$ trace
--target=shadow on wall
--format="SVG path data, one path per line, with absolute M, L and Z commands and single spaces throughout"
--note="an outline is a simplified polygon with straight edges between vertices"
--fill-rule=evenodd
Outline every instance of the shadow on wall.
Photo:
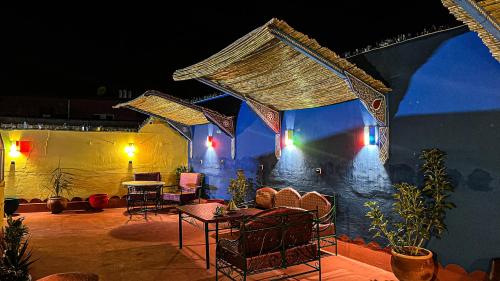
M 399 106 L 407 92 L 414 73 L 431 58 L 436 50 L 449 39 L 467 31 L 467 28 L 463 27 L 455 30 L 428 37 L 424 40 L 411 40 L 406 43 L 402 43 L 398 44 L 394 47 L 384 48 L 379 51 L 377 50 L 353 57 L 348 59 L 360 67 L 366 70 L 376 78 L 381 80 L 393 90 L 388 94 L 389 104 L 389 120 L 393 119 L 399 111 Z

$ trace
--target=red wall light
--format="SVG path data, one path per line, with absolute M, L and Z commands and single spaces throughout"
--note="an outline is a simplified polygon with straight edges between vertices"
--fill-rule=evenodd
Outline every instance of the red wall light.
M 207 139 L 206 144 L 208 148 L 211 148 L 215 146 L 214 139 L 213 141 L 213 136 L 207 136 Z
M 18 151 L 22 153 L 29 153 L 31 150 L 31 141 L 16 141 L 16 147 L 18 147 Z

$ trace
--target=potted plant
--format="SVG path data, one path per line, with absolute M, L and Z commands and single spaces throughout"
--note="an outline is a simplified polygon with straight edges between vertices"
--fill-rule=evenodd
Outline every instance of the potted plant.
M 242 169 L 237 169 L 237 179 L 230 179 L 230 184 L 228 190 L 231 195 L 231 200 L 229 204 L 230 209 L 235 209 L 235 206 L 241 206 L 245 201 L 247 197 L 248 192 L 250 189 L 250 183 L 247 179 Z
M 5 216 L 13 215 L 15 213 L 19 206 L 19 200 L 16 198 L 6 197 L 4 200 L 4 210 Z
M 23 218 L 13 220 L 10 215 L 7 219 L 7 225 L 4 229 L 4 236 L 0 238 L 0 250 L 2 254 L 0 258 L 0 272 L 1 280 L 10 281 L 31 280 L 31 277 L 29 273 L 29 267 L 36 260 L 32 260 L 31 252 L 28 248 L 28 228 L 23 223 Z
M 91 194 L 89 198 L 89 205 L 90 205 L 92 209 L 97 210 L 103 210 L 103 209 L 108 207 L 109 202 L 109 198 L 108 194 Z
M 444 161 L 446 154 L 438 149 L 428 149 L 422 151 L 420 158 L 423 162 L 421 169 L 424 179 L 422 188 L 406 183 L 395 184 L 396 192 L 393 196 L 395 200 L 392 211 L 400 217 L 394 220 L 384 215 L 378 203 L 373 201 L 364 203 L 369 209 L 366 215 L 371 219 L 370 231 L 375 231 L 374 237 L 384 237 L 391 248 L 391 265 L 393 272 L 398 279 L 403 281 L 418 280 L 432 280 L 434 273 L 434 264 L 432 252 L 424 247 L 431 237 L 440 238 L 442 233 L 446 230 L 445 215 L 447 210 L 456 206 L 447 200 L 454 188 L 449 181 Z
M 50 211 L 54 214 L 60 213 L 67 208 L 67 199 L 62 195 L 71 193 L 73 185 L 72 186 L 73 178 L 73 174 L 69 173 L 65 171 L 61 168 L 57 167 L 51 174 L 50 184 L 45 187 L 51 192 L 50 196 L 47 201 L 47 206 Z

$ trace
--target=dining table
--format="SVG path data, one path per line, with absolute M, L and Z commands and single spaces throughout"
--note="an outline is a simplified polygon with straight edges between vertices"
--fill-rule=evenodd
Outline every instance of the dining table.
M 148 206 L 148 202 L 150 198 L 150 194 L 154 194 L 155 209 L 153 209 L 156 215 L 161 204 L 161 197 L 162 189 L 166 182 L 160 181 L 126 181 L 121 184 L 127 188 L 127 210 L 130 216 L 132 216 L 132 213 L 143 213 L 146 220 L 147 218 Z M 141 208 L 137 211 L 133 211 L 133 208 L 136 201 L 140 201 L 138 202 L 141 203 Z
M 215 240 L 217 244 L 219 233 L 219 227 L 221 223 L 242 220 L 247 217 L 254 215 L 262 211 L 262 210 L 254 208 L 244 208 L 236 210 L 230 213 L 226 213 L 223 215 L 216 215 L 215 212 L 218 207 L 222 207 L 227 210 L 227 206 L 219 203 L 203 203 L 205 204 L 183 205 L 177 207 L 178 213 L 179 249 L 182 249 L 183 245 L 183 240 L 182 236 L 183 228 L 183 220 L 191 224 L 190 218 L 202 222 L 204 226 L 205 244 L 205 250 L 206 268 L 209 269 L 210 265 L 209 232 L 215 232 Z M 214 229 L 209 227 L 210 224 L 215 225 Z

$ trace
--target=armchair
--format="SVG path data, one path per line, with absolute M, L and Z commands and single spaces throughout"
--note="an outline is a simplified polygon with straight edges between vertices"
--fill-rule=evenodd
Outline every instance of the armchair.
M 162 197 L 163 201 L 177 202 L 182 205 L 197 198 L 199 204 L 201 195 L 202 187 L 202 174 L 198 173 L 180 173 L 179 185 L 167 186 L 175 189 L 167 192 L 163 192 Z

